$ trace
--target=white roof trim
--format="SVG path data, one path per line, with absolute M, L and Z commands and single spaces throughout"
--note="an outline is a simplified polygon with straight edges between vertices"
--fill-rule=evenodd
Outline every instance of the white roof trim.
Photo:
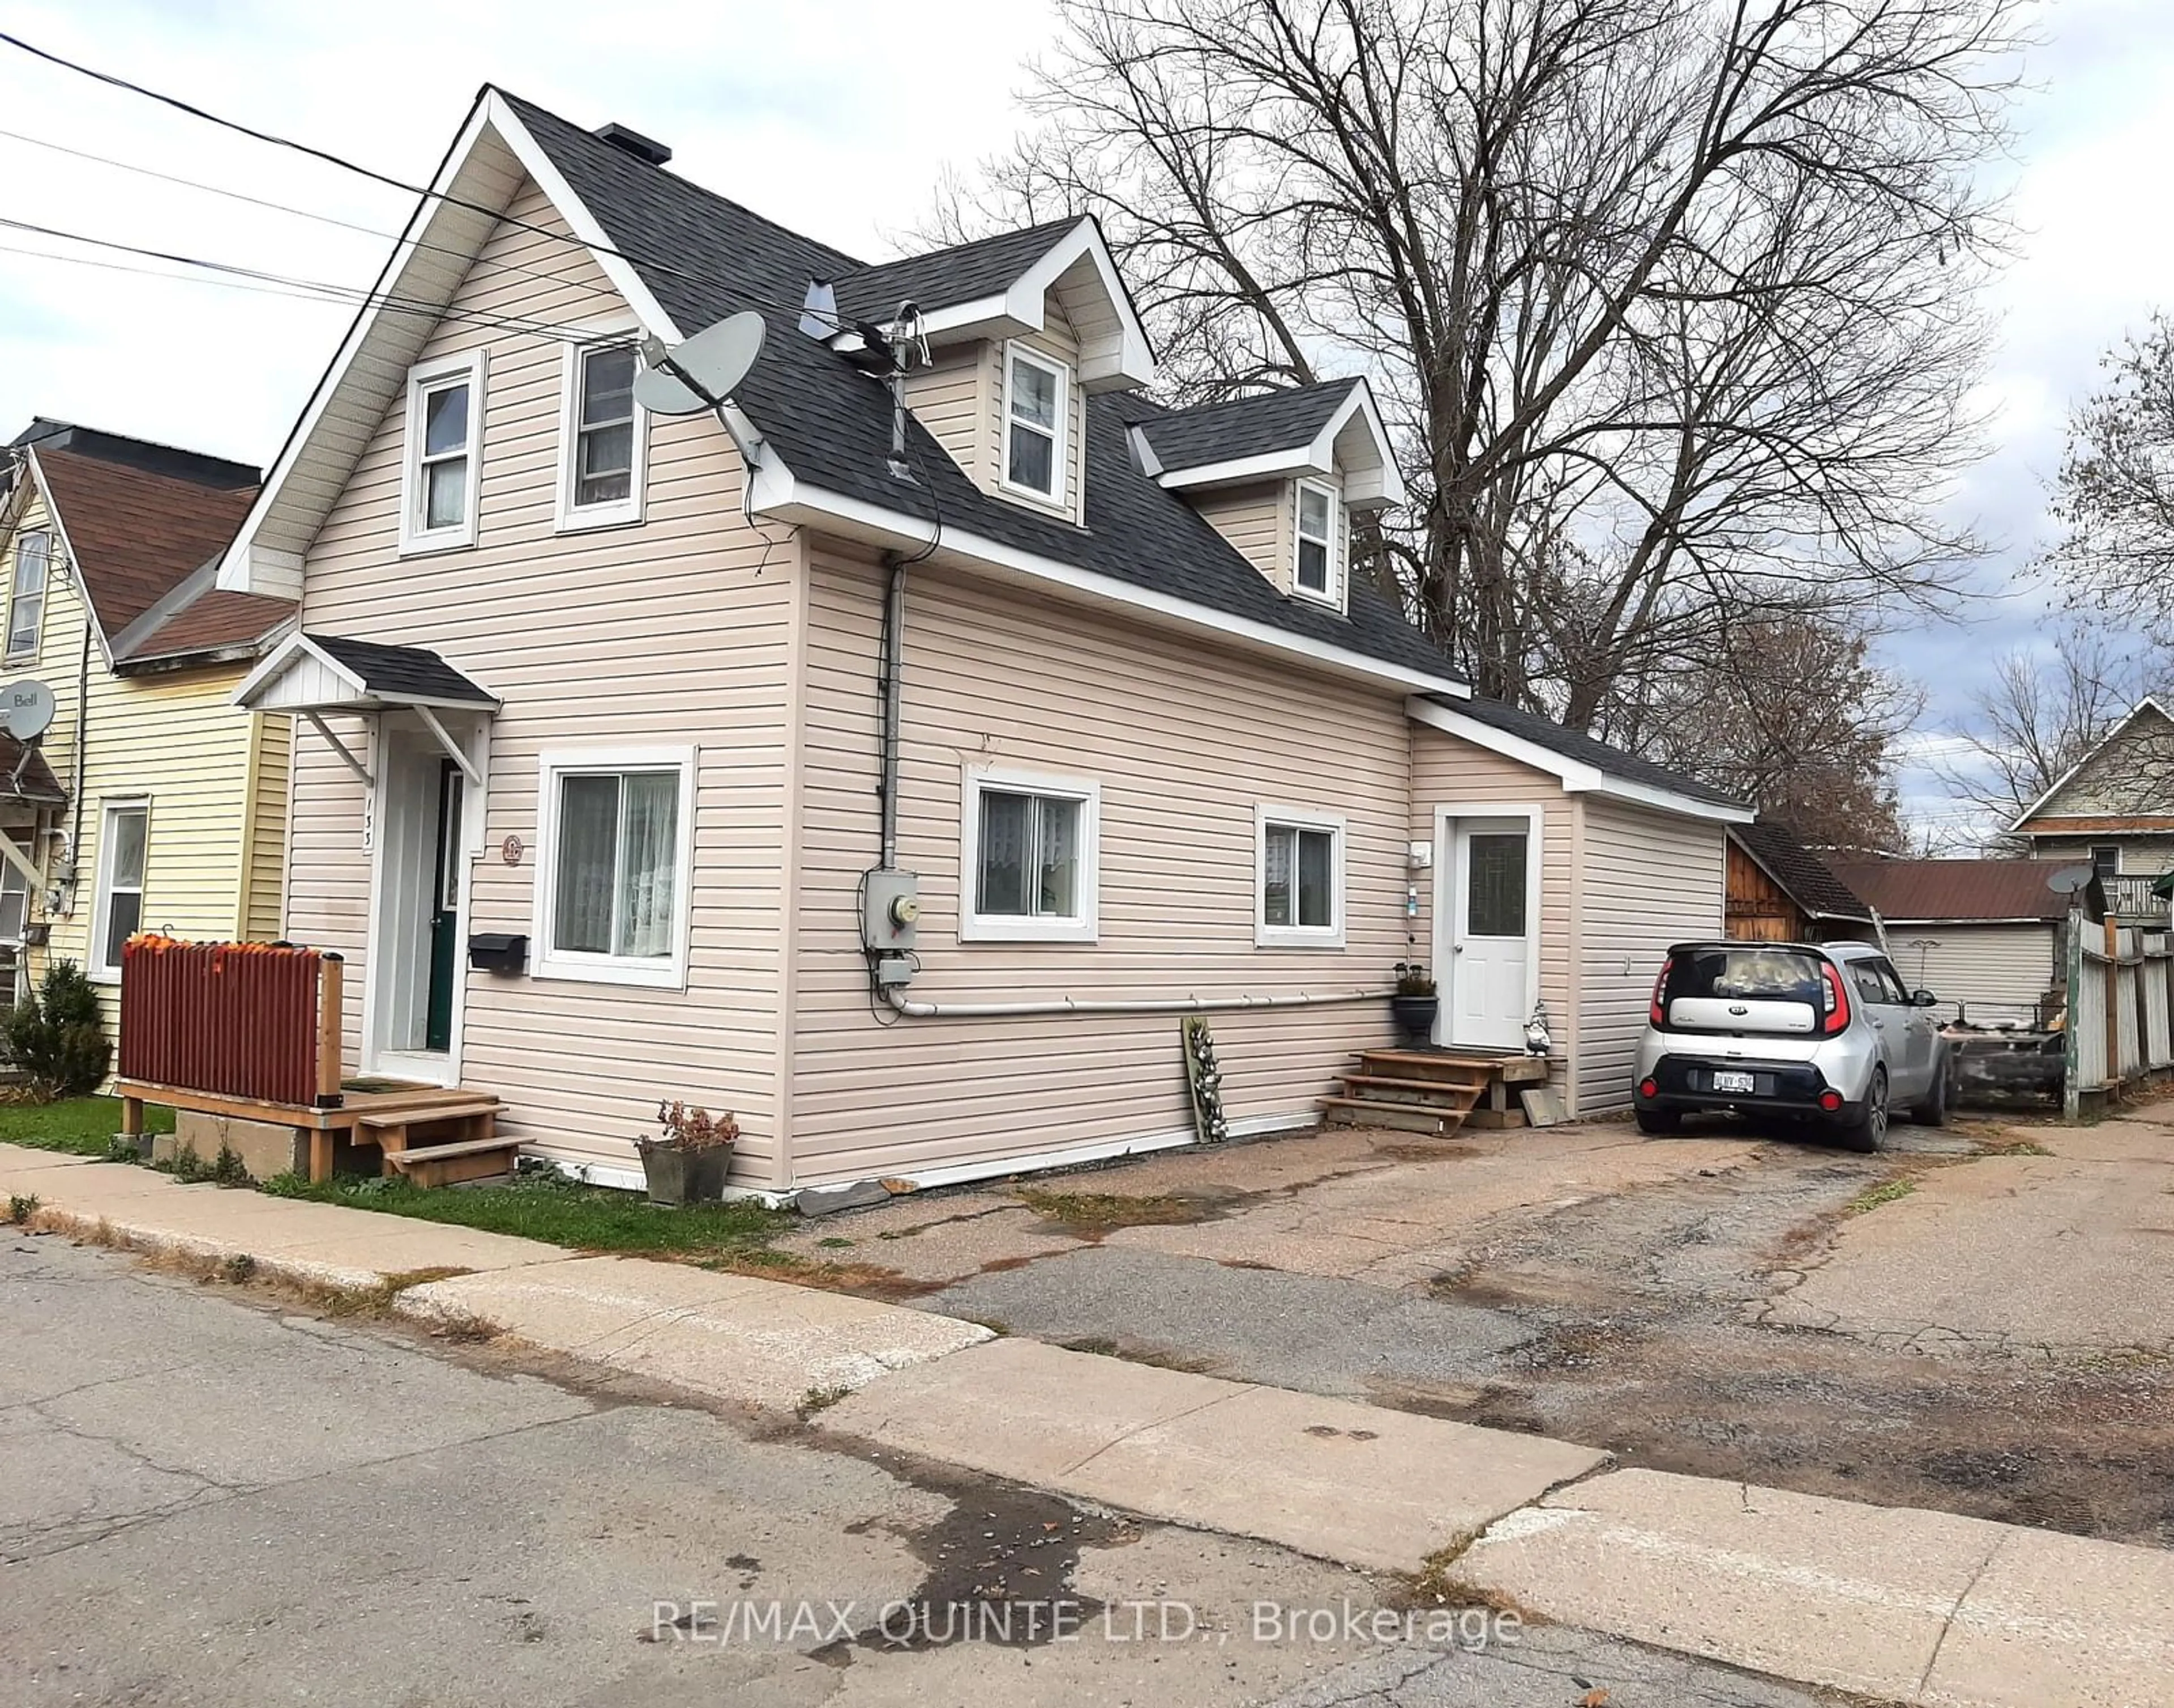
M 646 330 L 670 343 L 680 341 L 682 334 L 630 263 L 613 252 L 604 232 L 500 95 L 486 89 L 430 185 L 434 194 L 419 199 L 373 289 L 380 293 L 392 287 L 449 215 L 473 216 L 442 199 L 487 141 L 499 142 L 544 193 Z M 253 585 L 259 581 L 299 579 L 284 551 L 259 549 L 256 538 L 267 517 L 280 508 L 291 476 L 306 457 L 327 409 L 348 384 L 354 366 L 392 311 L 381 303 L 359 315 L 306 407 L 251 511 L 222 559 L 217 585 L 227 590 L 296 595 L 296 585 Z M 495 224 L 468 247 L 471 262 Z M 441 231 L 432 250 L 448 248 Z
M 1728 824 L 1749 823 L 1756 817 L 1755 809 L 1708 801 L 1651 785 L 1612 776 L 1600 770 L 1457 712 L 1423 700 L 1414 700 L 1406 705 L 1409 718 L 1557 777 L 1566 793 L 1593 793 L 1676 814 Z
M 1250 480 L 1312 473 L 1330 474 L 1335 471 L 1334 441 L 1355 417 L 1362 417 L 1376 445 L 1380 474 L 1377 481 L 1365 484 L 1377 490 L 1346 490 L 1346 506 L 1360 509 L 1403 503 L 1408 493 L 1388 435 L 1372 397 L 1369 383 L 1362 376 L 1353 383 L 1349 396 L 1311 440 L 1247 457 L 1163 473 L 1158 458 L 1149 471 L 1165 489 L 1172 490 L 1236 484 Z M 1139 428 L 1134 428 L 1144 445 L 1148 435 Z
M 2044 793 L 2006 828 L 2009 834 L 2018 833 L 2025 822 L 2041 814 L 2045 804 L 2067 787 L 2093 758 L 2118 738 L 2139 716 L 2149 709 L 2174 722 L 2174 715 L 2154 695 L 2146 695 L 2108 732 L 2084 753 Z M 2097 818 L 2150 815 L 2110 813 L 2071 813 L 2050 816 Z
M 115 645 L 105 630 L 103 620 L 90 594 L 81 570 L 79 559 L 68 534 L 66 520 L 47 484 L 36 447 L 29 447 L 26 458 L 52 529 L 59 538 L 66 561 L 66 570 L 73 581 L 77 596 L 83 607 L 89 631 L 95 637 L 107 671 L 112 672 L 116 661 Z
M 1303 659 L 1328 669 L 1406 690 L 1469 698 L 1469 686 L 1447 676 L 1439 678 L 1104 575 L 946 526 L 940 535 L 943 550 L 1174 625 L 1215 635 L 1251 646 Z M 927 520 L 801 484 L 774 456 L 755 472 L 751 511 L 886 543 L 926 545 L 930 541 Z

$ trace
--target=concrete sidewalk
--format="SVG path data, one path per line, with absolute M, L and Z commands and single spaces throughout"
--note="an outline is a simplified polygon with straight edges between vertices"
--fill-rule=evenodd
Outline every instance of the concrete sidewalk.
M 35 1224 L 215 1260 L 246 1253 L 262 1273 L 309 1283 L 393 1290 L 393 1308 L 425 1322 L 485 1325 L 527 1343 L 751 1408 L 805 1411 L 815 1429 L 1204 1530 L 1255 1537 L 1349 1565 L 1411 1572 L 1430 1556 L 1463 1548 L 1446 1570 L 1474 1592 L 1549 1619 L 1809 1684 L 1944 1708 L 2158 1708 L 2174 1670 L 2174 1555 L 1923 1511 L 1880 1508 L 1641 1470 L 1604 1473 L 1607 1455 L 1587 1447 L 1003 1338 L 971 1322 L 774 1281 L 641 1259 L 575 1257 L 556 1247 L 376 1213 L 178 1183 L 147 1171 L 0 1144 L 0 1195 L 37 1197 Z

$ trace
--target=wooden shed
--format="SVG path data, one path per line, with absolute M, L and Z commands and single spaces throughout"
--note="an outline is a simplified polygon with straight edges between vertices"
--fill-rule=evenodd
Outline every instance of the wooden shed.
M 1726 911 L 1728 933 L 1733 938 L 1760 941 L 1804 942 L 1862 935 L 1874 922 L 1871 909 L 1819 857 L 1784 826 L 1766 820 L 1730 826 L 1727 851 Z

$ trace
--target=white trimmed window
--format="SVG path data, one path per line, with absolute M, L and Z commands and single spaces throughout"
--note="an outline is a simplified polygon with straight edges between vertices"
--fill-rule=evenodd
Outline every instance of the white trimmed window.
M 557 525 L 561 531 L 638 522 L 642 518 L 646 470 L 646 413 L 634 399 L 633 386 L 637 370 L 636 350 L 633 342 L 599 342 L 565 346 L 561 424 L 561 466 Z
M 1016 345 L 1008 349 L 1005 390 L 1005 439 L 1003 484 L 1020 492 L 1048 502 L 1064 503 L 1065 437 L 1069 376 L 1063 365 Z
M 100 981 L 116 982 L 121 976 L 122 951 L 128 938 L 142 929 L 144 884 L 148 860 L 149 801 L 140 799 L 106 802 L 102 808 L 89 976 Z
M 480 350 L 422 365 L 409 371 L 405 427 L 401 550 L 423 552 L 474 545 L 478 536 L 478 508 L 486 359 Z
M 1344 944 L 1344 821 L 1341 817 L 1286 808 L 1265 806 L 1257 808 L 1257 873 L 1256 945 L 1263 947 L 1341 947 Z
M 968 770 L 962 803 L 961 939 L 968 941 L 1093 941 L 1096 938 L 1100 790 L 1094 781 L 998 770 Z
M 8 608 L 5 657 L 9 662 L 34 657 L 39 649 L 51 558 L 51 536 L 44 529 L 24 532 L 18 538 Z
M 695 749 L 681 748 L 547 750 L 540 758 L 534 933 L 536 975 L 542 977 L 684 988 L 693 840 Z
M 1296 486 L 1295 559 L 1294 565 L 1295 591 L 1305 597 L 1342 607 L 1342 505 L 1333 488 L 1301 480 Z

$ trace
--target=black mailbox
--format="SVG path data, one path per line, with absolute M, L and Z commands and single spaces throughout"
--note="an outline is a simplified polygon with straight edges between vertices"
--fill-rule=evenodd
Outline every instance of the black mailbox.
M 498 974 L 519 974 L 526 969 L 529 938 L 524 934 L 494 933 L 474 933 L 468 938 L 468 957 L 471 968 Z

